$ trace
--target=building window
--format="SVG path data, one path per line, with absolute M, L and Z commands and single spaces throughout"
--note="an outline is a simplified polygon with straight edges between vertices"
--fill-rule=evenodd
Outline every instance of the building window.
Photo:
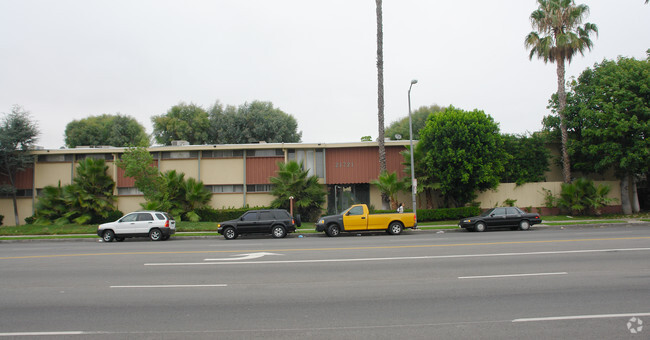
M 114 159 L 113 154 L 107 154 L 105 153 L 97 154 L 93 153 L 95 154 L 76 154 L 75 157 L 76 160 L 79 161 L 89 158 L 93 159 L 98 160 L 102 159 L 106 161 L 111 161 Z
M 32 197 L 33 190 L 31 189 L 16 189 L 16 197 Z M 10 192 L 0 192 L 0 198 L 9 198 L 13 197 L 12 193 Z
M 324 152 L 323 149 L 292 149 L 288 151 L 288 161 L 295 161 L 303 164 L 303 170 L 307 170 L 310 176 L 315 175 L 319 178 L 324 178 L 325 176 Z
M 138 189 L 134 187 L 125 187 L 121 188 L 118 188 L 118 196 L 128 196 L 143 195 L 143 193 Z
M 73 158 L 73 154 L 52 154 L 50 155 L 39 155 L 38 158 L 38 162 L 72 162 Z
M 272 186 L 271 184 L 255 184 L 253 185 L 247 185 L 247 192 L 271 192 L 273 187 Z
M 252 150 L 247 153 L 248 156 L 253 157 L 271 157 L 284 156 L 284 152 L 280 149 L 259 149 L 257 150 Z
M 239 158 L 243 157 L 243 150 L 212 150 L 210 151 L 203 151 L 202 154 L 202 158 Z
M 198 151 L 175 151 L 173 152 L 162 152 L 162 159 L 198 159 Z
M 242 193 L 243 191 L 243 185 L 209 185 L 205 186 L 207 190 L 212 192 L 215 193 Z

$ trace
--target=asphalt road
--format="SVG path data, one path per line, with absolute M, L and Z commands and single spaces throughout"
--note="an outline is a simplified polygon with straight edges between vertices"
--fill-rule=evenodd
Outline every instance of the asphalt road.
M 648 223 L 594 227 L 534 228 L 530 231 L 490 231 L 486 233 L 413 231 L 397 236 L 378 234 L 334 238 L 314 237 L 275 239 L 268 237 L 247 237 L 231 241 L 215 238 L 153 242 L 144 239 L 130 240 L 120 243 L 54 241 L 0 244 L 0 338 L 145 339 L 284 339 L 288 338 L 345 339 L 528 339 L 589 339 L 650 339 L 650 228 Z

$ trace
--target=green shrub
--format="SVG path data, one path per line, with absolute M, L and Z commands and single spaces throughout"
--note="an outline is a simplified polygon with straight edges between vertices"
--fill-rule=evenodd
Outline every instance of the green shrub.
M 37 219 L 33 216 L 29 216 L 24 219 L 27 225 L 28 224 L 30 225 L 35 223 L 33 222 Z
M 429 209 L 417 209 L 417 216 L 418 222 L 440 221 L 449 220 L 458 220 L 467 217 L 479 215 L 482 211 L 479 207 L 470 207 L 451 208 Z M 393 213 L 396 211 L 390 210 L 376 210 L 375 213 Z M 410 212 L 413 210 L 405 210 L 405 212 Z
M 209 207 L 205 207 L 194 210 L 199 216 L 201 222 L 221 222 L 229 220 L 237 219 L 244 213 L 249 210 L 272 209 L 268 207 L 252 207 L 238 208 L 216 209 Z

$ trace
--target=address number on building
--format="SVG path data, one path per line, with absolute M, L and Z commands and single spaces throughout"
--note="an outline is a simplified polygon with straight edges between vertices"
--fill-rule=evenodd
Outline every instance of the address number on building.
M 354 163 L 352 162 L 336 162 L 335 165 L 336 168 L 350 168 L 354 167 Z

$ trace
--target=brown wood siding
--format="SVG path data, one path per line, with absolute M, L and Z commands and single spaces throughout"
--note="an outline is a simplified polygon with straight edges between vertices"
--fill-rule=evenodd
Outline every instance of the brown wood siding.
M 399 179 L 406 177 L 410 177 L 410 174 L 405 173 L 406 166 L 402 164 L 405 163 L 404 156 L 400 153 L 407 150 L 406 148 L 399 146 L 401 147 L 386 147 L 387 170 L 390 172 L 396 172 Z
M 276 177 L 278 168 L 277 163 L 284 161 L 284 157 L 280 156 L 281 157 L 252 157 L 246 158 L 246 184 L 270 184 L 269 177 Z
M 124 173 L 125 173 L 124 169 L 118 167 L 117 170 L 117 182 L 116 180 L 117 187 L 122 188 L 128 188 L 135 187 L 135 179 L 132 177 L 126 177 Z M 151 166 L 156 167 L 158 166 L 158 160 L 154 160 L 154 161 Z
M 32 168 L 28 168 L 24 170 L 16 173 L 14 180 L 15 180 L 15 185 L 16 189 L 33 189 L 34 169 Z M 10 185 L 9 177 L 4 176 L 0 176 L 0 184 L 6 185 Z
M 378 178 L 379 174 L 379 157 L 377 148 L 363 147 L 351 148 L 329 149 L 326 152 L 326 171 L 328 184 L 340 184 L 367 183 Z M 399 153 L 405 149 L 401 147 L 386 147 L 387 161 L 387 170 L 390 172 L 397 172 L 400 178 L 404 176 L 402 161 L 404 159 Z

